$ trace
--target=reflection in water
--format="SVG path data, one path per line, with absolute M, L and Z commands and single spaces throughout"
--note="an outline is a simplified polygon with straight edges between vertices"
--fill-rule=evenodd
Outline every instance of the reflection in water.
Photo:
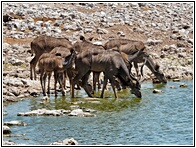
M 46 101 L 42 101 L 42 97 L 32 98 L 10 105 L 5 108 L 8 114 L 4 118 L 4 122 L 8 121 L 17 120 L 28 123 L 28 126 L 24 127 L 19 126 L 11 127 L 12 134 L 25 134 L 24 136 L 18 137 L 4 137 L 4 140 L 11 140 L 15 142 L 30 145 L 49 145 L 50 143 L 68 138 L 73 138 L 78 141 L 81 145 L 142 145 L 193 145 L 193 139 L 193 81 L 186 81 L 182 82 L 169 82 L 165 85 L 159 84 L 146 83 L 142 84 L 141 90 L 143 98 L 141 99 L 137 98 L 132 94 L 131 94 L 129 89 L 123 90 L 118 93 L 119 98 L 114 100 L 112 91 L 105 91 L 105 98 L 99 98 L 100 94 L 100 91 L 94 94 L 95 98 L 87 98 L 86 93 L 82 90 L 75 92 L 77 93 L 76 98 L 70 99 L 70 92 L 63 96 L 59 93 L 59 95 L 56 99 L 53 95 L 50 95 L 50 100 Z M 25 112 L 42 108 L 51 109 L 64 109 L 68 110 L 74 107 L 85 108 L 96 110 L 96 117 L 88 117 L 88 118 L 64 116 L 56 117 L 51 116 L 43 117 L 27 117 L 17 116 L 17 112 Z M 152 91 L 154 88 L 163 90 L 165 92 L 161 94 L 153 94 Z M 188 88 L 181 88 L 178 86 L 182 83 L 188 84 Z M 167 86 L 175 86 L 175 88 L 170 88 Z

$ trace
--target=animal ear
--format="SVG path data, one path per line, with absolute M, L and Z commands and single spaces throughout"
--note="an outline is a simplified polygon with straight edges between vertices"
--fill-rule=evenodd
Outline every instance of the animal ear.
M 80 38 L 80 40 L 84 41 L 85 39 L 85 37 L 81 35 Z
M 155 67 L 156 72 L 158 70 L 160 66 L 157 64 L 156 63 Z
M 63 66 L 66 66 L 70 64 L 70 58 L 72 57 L 68 56 L 63 58 L 62 57 Z

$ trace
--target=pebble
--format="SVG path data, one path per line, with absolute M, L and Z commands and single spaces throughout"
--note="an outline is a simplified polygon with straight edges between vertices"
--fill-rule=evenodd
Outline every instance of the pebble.
M 168 88 L 172 88 L 172 89 L 176 87 L 174 86 L 168 86 Z
M 182 88 L 184 88 L 188 87 L 188 85 L 183 83 L 184 84 L 180 84 L 181 89 Z
M 180 79 L 173 79 L 173 82 L 180 82 Z
M 11 126 L 15 126 L 13 125 L 18 126 L 26 126 L 27 124 L 27 123 L 19 121 L 11 121 L 9 122 L 4 122 L 4 125 Z

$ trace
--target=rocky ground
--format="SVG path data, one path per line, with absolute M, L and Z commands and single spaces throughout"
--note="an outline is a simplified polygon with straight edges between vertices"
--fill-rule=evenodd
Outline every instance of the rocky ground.
M 147 51 L 158 64 L 168 79 L 172 79 L 176 78 L 183 79 L 193 79 L 193 3 L 15 3 L 11 3 L 3 3 L 3 15 L 8 15 L 13 18 L 10 20 L 4 17 L 3 28 L 3 96 L 4 106 L 8 102 L 18 101 L 20 99 L 30 95 L 39 95 L 41 88 L 39 80 L 30 80 L 30 68 L 29 63 L 33 57 L 31 55 L 30 42 L 36 37 L 41 34 L 57 37 L 67 37 L 73 43 L 78 39 L 79 35 L 83 35 L 87 38 L 90 37 L 94 37 L 94 42 L 98 42 L 104 44 L 109 38 L 125 38 L 143 41 L 147 47 Z M 146 66 L 144 69 L 145 78 L 149 79 L 151 72 Z
M 41 88 L 39 80 L 30 80 L 30 67 L 29 63 L 33 57 L 31 55 L 30 42 L 36 37 L 41 34 L 57 37 L 67 37 L 73 43 L 78 39 L 79 35 L 83 35 L 87 38 L 90 37 L 94 37 L 93 41 L 104 44 L 109 38 L 125 38 L 143 41 L 147 47 L 147 51 L 151 56 L 160 66 L 160 68 L 164 73 L 168 79 L 193 79 L 193 3 L 109 3 L 25 3 L 13 3 L 2 3 L 3 9 L 3 39 L 3 56 L 2 60 L 3 64 L 3 103 L 4 107 L 8 102 L 13 102 L 18 101 L 26 97 L 39 95 L 41 91 Z M 65 140 L 52 143 L 54 144 L 77 144 L 77 142 L 72 139 Z M 144 77 L 149 80 L 151 73 L 147 67 L 144 67 Z M 16 143 L 5 141 L 3 145 L 16 145 Z M 88 115 L 90 114 L 77 109 L 80 115 Z M 51 111 L 44 111 L 43 114 L 51 114 Z M 75 110 L 75 112 L 69 112 L 70 115 L 76 115 Z M 5 131 L 9 132 L 9 128 L 5 126 Z M 9 19 L 6 15 L 11 17 L 13 19 Z M 54 114 L 57 114 L 55 110 Z M 38 112 L 40 115 L 40 110 Z

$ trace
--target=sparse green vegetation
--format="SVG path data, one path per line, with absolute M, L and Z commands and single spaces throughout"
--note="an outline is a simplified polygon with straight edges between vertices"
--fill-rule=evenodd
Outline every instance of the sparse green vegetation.
M 26 68 L 24 69 L 28 68 L 28 64 L 24 63 L 19 66 L 15 66 L 9 63 L 7 64 L 3 64 L 3 71 L 10 71 L 14 69 L 22 68 Z
M 3 64 L 3 71 L 7 71 L 11 70 L 13 65 L 11 64 Z

